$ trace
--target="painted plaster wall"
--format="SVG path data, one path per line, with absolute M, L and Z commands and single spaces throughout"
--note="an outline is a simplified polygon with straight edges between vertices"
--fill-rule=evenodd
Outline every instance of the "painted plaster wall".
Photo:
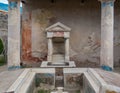
M 46 35 L 45 28 L 59 21 L 60 22 L 68 26 L 72 29 L 70 36 L 70 59 L 75 61 L 78 66 L 82 66 L 89 67 L 89 66 L 94 67 L 99 66 L 100 60 L 100 37 L 101 29 L 100 31 L 101 25 L 101 3 L 96 0 L 88 0 L 83 4 L 78 0 L 56 0 L 56 2 L 51 4 L 50 0 L 28 0 L 23 6 L 22 25 L 22 33 L 23 33 L 22 38 L 23 44 L 22 42 L 22 57 L 24 62 L 26 55 L 26 54 L 31 53 L 28 58 L 26 58 L 26 61 L 31 61 L 32 57 L 37 59 L 32 61 L 38 61 L 46 60 L 47 52 L 47 40 Z M 119 19 L 120 14 L 119 7 L 120 3 L 118 0 L 115 5 L 115 53 L 114 52 L 115 58 L 115 63 L 119 63 L 120 55 L 119 51 L 120 49 L 119 38 L 120 40 L 120 35 L 118 32 L 120 28 Z M 29 42 L 28 46 L 25 45 Z M 27 33 L 26 35 L 24 34 Z

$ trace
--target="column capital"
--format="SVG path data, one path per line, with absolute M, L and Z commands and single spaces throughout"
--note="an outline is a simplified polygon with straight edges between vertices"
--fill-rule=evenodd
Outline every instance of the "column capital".
M 99 0 L 97 1 L 104 2 L 115 2 L 117 0 Z

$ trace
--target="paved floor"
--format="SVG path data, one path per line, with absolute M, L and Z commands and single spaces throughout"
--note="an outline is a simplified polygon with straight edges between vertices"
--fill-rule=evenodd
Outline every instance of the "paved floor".
M 4 71 L 0 73 L 0 93 L 4 93 L 11 85 L 12 84 L 13 84 L 18 77 L 23 71 L 23 69 L 19 69 L 21 70 L 9 71 Z M 6 70 L 5 67 L 2 67 L 3 68 L 5 68 L 1 70 L 1 67 L 0 66 L 0 71 L 5 70 Z
M 7 71 L 7 65 L 3 65 L 5 66 L 0 66 L 0 72 L 5 71 Z
M 111 72 L 112 71 L 107 71 L 99 69 L 95 69 L 95 70 L 106 83 L 107 81 L 107 85 L 108 84 L 120 87 L 120 83 L 119 78 L 120 80 L 120 74 Z

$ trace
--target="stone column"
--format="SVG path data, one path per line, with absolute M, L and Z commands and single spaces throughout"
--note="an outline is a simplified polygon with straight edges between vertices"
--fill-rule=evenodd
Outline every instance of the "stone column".
M 114 30 L 114 1 L 116 0 L 98 0 L 101 1 L 101 55 L 100 53 L 101 65 L 103 67 L 107 67 L 111 69 L 113 69 L 113 63 L 114 65 L 113 58 L 113 46 L 114 48 L 113 43 L 114 32 L 113 34 Z
M 48 58 L 47 58 L 49 62 L 52 62 L 52 60 L 53 48 L 52 38 L 48 38 Z
M 66 38 L 65 43 L 65 62 L 68 62 L 69 60 L 69 38 Z
M 16 68 L 20 68 L 20 0 L 8 0 L 9 4 L 8 19 L 8 69 Z

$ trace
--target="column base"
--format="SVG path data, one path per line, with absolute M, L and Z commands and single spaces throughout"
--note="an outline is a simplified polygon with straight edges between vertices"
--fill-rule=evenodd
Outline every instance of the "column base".
M 113 71 L 113 69 L 111 67 L 103 65 L 104 66 L 101 66 L 102 69 L 108 71 Z

